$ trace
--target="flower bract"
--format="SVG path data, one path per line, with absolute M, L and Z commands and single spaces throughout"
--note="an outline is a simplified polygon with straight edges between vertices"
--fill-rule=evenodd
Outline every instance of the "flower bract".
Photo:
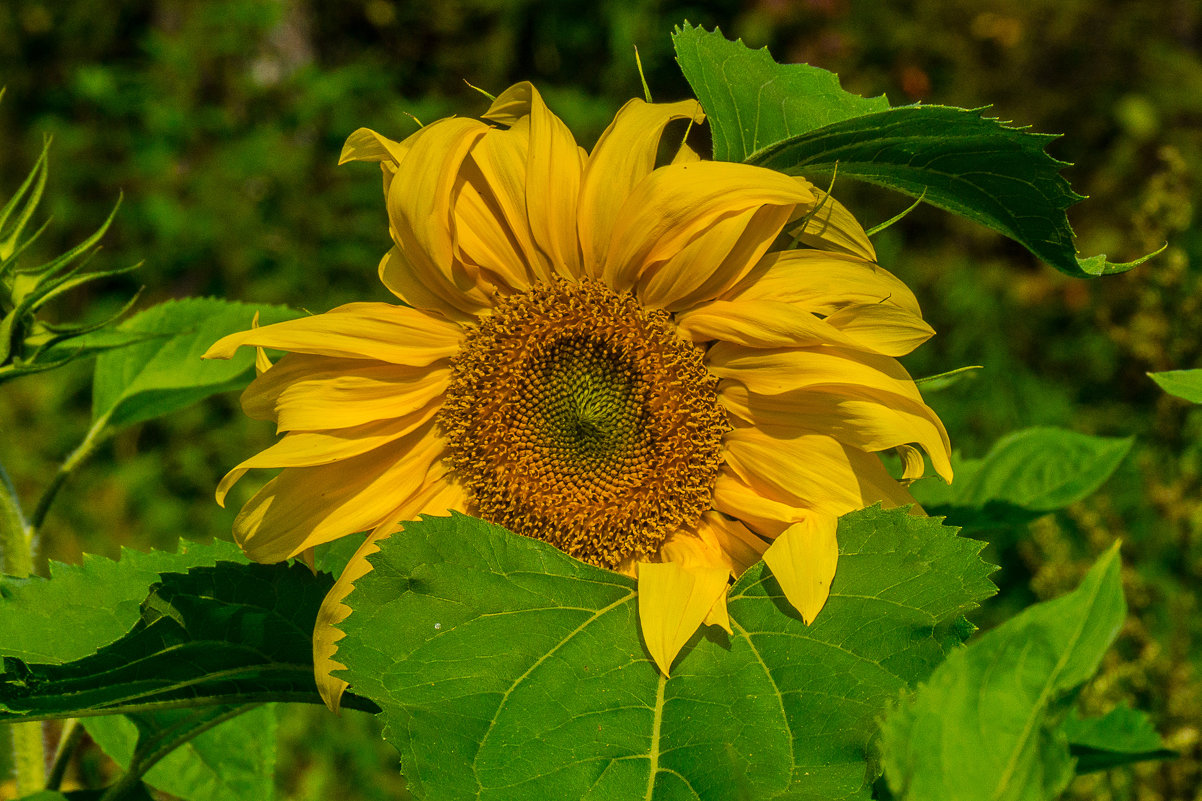
M 370 533 L 329 595 L 314 633 L 319 688 L 334 707 L 345 685 L 330 675 L 347 595 L 381 540 L 418 515 L 462 511 L 554 545 L 582 561 L 637 577 L 643 642 L 664 674 L 699 625 L 725 626 L 727 582 L 763 557 L 788 600 L 808 623 L 821 611 L 837 570 L 836 517 L 869 504 L 910 505 L 904 482 L 923 474 L 923 450 L 938 474 L 951 480 L 948 435 L 897 359 L 932 335 L 908 287 L 880 266 L 865 231 L 837 200 L 804 180 L 750 165 L 702 160 L 682 134 L 705 119 L 695 100 L 658 105 L 631 99 L 587 153 L 527 82 L 499 94 L 483 119 L 451 118 L 429 124 L 401 142 L 362 128 L 349 138 L 341 159 L 380 164 L 393 247 L 379 263 L 379 277 L 400 303 L 352 303 L 322 314 L 239 332 L 216 343 L 206 356 L 225 359 L 242 345 L 288 351 L 249 385 L 241 400 L 248 415 L 275 421 L 283 438 L 231 471 L 219 486 L 218 499 L 250 468 L 285 468 L 246 503 L 235 522 L 235 538 L 253 559 L 278 562 L 357 531 Z M 901 456 L 902 479 L 891 478 L 877 453 L 893 449 Z

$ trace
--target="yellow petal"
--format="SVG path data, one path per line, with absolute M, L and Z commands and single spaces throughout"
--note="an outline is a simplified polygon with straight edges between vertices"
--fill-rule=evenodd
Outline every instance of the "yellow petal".
M 654 169 L 660 141 L 666 126 L 673 120 L 688 119 L 698 123 L 705 119 L 700 104 L 693 100 L 667 104 L 652 104 L 633 98 L 622 107 L 599 139 L 592 152 L 582 179 L 578 212 L 578 223 L 586 273 L 595 276 L 604 262 L 618 213 L 635 186 Z
M 805 309 L 795 305 L 772 300 L 713 300 L 698 305 L 676 316 L 677 326 L 681 333 L 696 342 L 717 340 L 754 348 L 809 347 L 831 344 L 852 347 L 856 344 L 853 339 Z
M 577 212 L 583 168 L 579 147 L 567 126 L 547 108 L 538 92 L 530 86 L 530 148 L 527 162 L 526 197 L 529 225 L 534 238 L 549 258 L 552 266 L 562 278 L 577 278 L 581 275 L 579 238 L 577 226 Z
M 766 255 L 724 299 L 763 299 L 798 304 L 817 314 L 831 315 L 850 303 L 868 304 L 891 303 L 921 318 L 921 312 L 915 296 L 903 282 L 873 262 L 850 256 L 816 250 L 789 250 Z
M 935 334 L 934 330 L 921 318 L 891 303 L 851 304 L 827 316 L 826 322 L 843 333 L 858 347 L 889 356 L 901 356 L 909 353 Z
M 366 128 L 360 128 L 353 132 L 346 141 L 339 159 L 339 165 L 357 161 L 379 162 L 388 161 L 400 165 L 410 145 L 405 142 L 397 142 Z
M 251 418 L 277 421 L 277 431 L 308 431 L 344 428 L 410 414 L 444 395 L 452 373 L 447 362 L 437 362 L 429 366 L 413 367 L 360 359 L 350 359 L 291 353 L 249 384 L 241 398 L 243 409 Z
M 711 625 L 720 627 L 726 631 L 728 635 L 734 635 L 730 622 L 727 604 L 727 595 L 724 589 L 715 599 L 710 609 L 707 613 L 703 621 L 703 625 Z
M 472 315 L 491 306 L 489 287 L 481 286 L 478 275 L 474 275 L 454 256 L 452 204 L 462 165 L 472 147 L 489 129 L 479 121 L 461 118 L 449 118 L 428 125 L 409 138 L 410 147 L 389 188 L 386 201 L 393 239 L 405 258 L 390 260 L 383 276 L 388 287 L 398 294 L 414 282 L 422 284 L 441 304 L 427 308 L 438 312 L 450 307 Z M 409 276 L 397 276 L 392 271 L 409 270 Z
M 838 546 L 836 537 L 837 519 L 826 515 L 812 515 L 792 525 L 764 552 L 764 561 L 781 586 L 788 601 L 801 615 L 808 626 L 819 613 L 828 598 L 838 559 Z
M 903 463 L 903 480 L 910 481 L 921 477 L 925 471 L 925 465 L 921 451 L 909 445 L 898 445 L 896 450 Z
M 735 382 L 723 382 L 720 386 L 720 400 L 726 409 L 760 430 L 782 439 L 789 439 L 804 433 L 826 434 L 863 451 L 877 452 L 917 442 L 929 453 L 937 472 L 947 481 L 951 481 L 950 441 L 944 427 L 934 411 L 924 404 L 890 393 L 843 386 L 825 388 L 819 387 L 773 395 L 760 395 Z
M 745 211 L 720 220 L 703 230 L 698 230 L 694 239 L 661 263 L 647 262 L 635 292 L 644 306 L 675 311 L 720 296 L 741 280 L 761 258 L 778 235 L 790 207 L 770 205 Z
M 381 281 L 390 292 L 408 306 L 461 323 L 474 323 L 480 310 L 475 308 L 466 311 L 457 304 L 451 304 L 424 282 L 412 262 L 400 248 L 393 246 L 382 258 L 378 267 L 378 274 Z
M 822 386 L 848 386 L 853 390 L 873 390 L 892 393 L 922 403 L 922 398 L 911 377 L 894 358 L 836 347 L 810 348 L 753 349 L 727 342 L 717 342 L 707 353 L 708 368 L 714 375 L 739 381 L 751 391 L 763 395 L 769 395 Z
M 267 355 L 265 349 L 260 347 L 256 349 L 255 364 L 256 376 L 261 375 L 272 367 L 272 363 L 270 359 Z M 252 319 L 251 328 L 259 328 L 260 313 L 257 309 Z
M 817 209 L 807 216 L 804 223 L 790 229 L 790 233 L 801 242 L 814 248 L 839 251 L 870 261 L 876 261 L 875 251 L 864 229 L 846 207 L 822 190 L 815 189 L 811 186 L 816 196 Z
M 512 126 L 530 114 L 533 95 L 536 91 L 531 82 L 524 81 L 512 85 L 497 95 L 482 118 L 506 126 Z
M 791 524 L 804 518 L 811 510 L 766 497 L 752 488 L 727 466 L 722 466 L 715 480 L 712 502 L 715 510 L 736 519 L 756 534 L 771 541 Z
M 758 560 L 769 544 L 737 521 L 727 519 L 723 515 L 711 510 L 703 514 L 697 525 L 691 530 L 681 530 L 670 535 L 661 546 L 658 554 L 660 561 L 674 563 L 686 568 L 723 567 L 735 578 Z
M 752 428 L 738 428 L 726 434 L 725 461 L 747 485 L 763 496 L 792 506 L 808 508 L 836 517 L 882 500 L 889 506 L 899 506 L 910 502 L 909 495 L 885 470 L 878 457 L 843 444 L 829 436 L 804 434 L 790 439 L 779 439 Z
M 334 660 L 338 642 L 346 635 L 337 628 L 353 611 L 344 601 L 354 588 L 354 583 L 371 571 L 372 567 L 367 558 L 379 551 L 379 543 L 392 535 L 401 521 L 414 519 L 423 514 L 441 516 L 453 511 L 466 509 L 466 495 L 460 486 L 440 480 L 425 489 L 410 503 L 399 508 L 374 530 L 368 536 L 349 561 L 322 603 L 317 616 L 314 630 L 313 645 L 315 679 L 321 696 L 331 711 L 339 712 L 341 697 L 349 685 L 343 680 L 331 675 L 332 671 L 345 669 L 345 665 Z
M 269 482 L 244 505 L 234 522 L 234 537 L 249 557 L 260 562 L 274 562 L 293 557 L 305 549 L 354 533 L 374 528 L 428 483 L 445 473 L 445 443 L 428 422 L 416 431 L 366 453 L 327 465 L 288 468 Z
M 306 467 L 331 464 L 358 456 L 394 441 L 410 433 L 429 420 L 438 409 L 434 404 L 406 416 L 376 421 L 365 425 L 322 432 L 298 432 L 289 434 L 267 449 L 245 460 L 227 474 L 218 485 L 216 492 L 217 503 L 224 507 L 225 497 L 234 484 L 250 469 Z
M 698 162 L 667 165 L 654 171 L 634 188 L 614 223 L 614 231 L 602 275 L 607 285 L 619 292 L 627 291 L 649 266 L 668 261 L 692 241 L 721 221 L 733 216 L 765 207 L 782 207 L 791 214 L 795 207 L 813 202 L 814 195 L 789 177 L 773 171 L 744 164 L 721 162 Z
M 727 590 L 728 570 L 720 567 L 689 569 L 673 563 L 638 563 L 638 600 L 640 624 L 648 651 L 664 676 L 668 676 L 672 663 L 679 652 L 711 612 L 719 596 L 724 596 Z
M 381 303 L 360 302 L 343 305 L 323 314 L 309 316 L 228 335 L 210 347 L 202 358 L 229 359 L 240 346 L 252 345 L 296 352 L 357 359 L 371 359 L 405 365 L 423 366 L 458 353 L 464 334 L 460 327 L 441 318 L 415 309 Z
M 534 280 L 546 282 L 556 275 L 547 256 L 535 242 L 527 212 L 527 163 L 530 149 L 529 122 L 525 120 L 510 130 L 491 129 L 472 149 L 469 161 L 464 164 L 464 175 L 468 183 L 475 187 L 492 218 L 484 221 L 484 227 L 477 231 L 464 212 L 457 207 L 457 234 L 462 238 L 465 234 L 485 237 L 490 250 L 501 252 L 510 285 L 517 288 L 523 275 L 527 283 Z

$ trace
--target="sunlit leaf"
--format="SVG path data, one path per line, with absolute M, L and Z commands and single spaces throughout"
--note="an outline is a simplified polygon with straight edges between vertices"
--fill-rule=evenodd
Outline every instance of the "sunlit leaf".
M 873 508 L 844 517 L 838 526 L 841 554 L 829 601 L 811 627 L 803 625 L 762 563 L 748 570 L 730 592 L 731 637 L 715 628 L 694 636 L 676 662 L 670 679 L 663 679 L 640 641 L 634 580 L 575 561 L 552 547 L 463 516 L 424 519 L 386 541 L 348 601 L 353 608 L 337 653 L 353 690 L 382 706 L 387 737 L 402 753 L 403 772 L 418 796 L 426 799 L 615 798 L 676 799 L 867 798 L 875 773 L 868 754 L 881 712 L 900 690 L 927 676 L 969 629 L 961 616 L 993 591 L 976 543 L 927 518 Z
M 206 545 L 181 540 L 178 552 L 123 550 L 119 561 L 85 553 L 82 566 L 50 562 L 51 579 L 0 577 L 0 656 L 13 656 L 30 663 L 62 663 L 85 657 L 126 634 L 139 619 L 139 609 L 152 585 L 160 581 L 160 573 L 181 572 L 193 567 L 212 566 L 218 561 L 246 561 L 240 549 L 232 543 L 216 540 Z
M 1037 604 L 951 654 L 917 693 L 888 715 L 882 731 L 882 749 L 889 786 L 897 798 L 918 801 L 1001 801 L 1056 798 L 1075 774 L 1067 737 L 1057 724 L 1073 691 L 1093 676 L 1127 614 L 1119 574 L 1117 545 L 1102 557 L 1075 591 L 1052 601 Z
M 1147 373 L 1165 392 L 1193 403 L 1202 403 L 1202 369 L 1192 369 Z
M 159 304 L 130 318 L 119 327 L 122 332 L 159 335 L 136 344 L 103 353 L 97 358 L 93 388 L 93 421 L 107 419 L 108 427 L 117 428 L 184 408 L 212 394 L 241 387 L 254 362 L 253 350 L 245 349 L 228 360 L 202 361 L 200 357 L 216 340 L 229 333 L 249 328 L 255 313 L 259 312 L 262 325 L 296 317 L 297 313 L 284 307 L 251 305 L 210 298 L 192 298 Z
M 1056 136 L 1034 133 L 984 116 L 982 111 L 928 104 L 891 108 L 883 97 L 866 99 L 842 90 L 835 74 L 807 65 L 777 65 L 765 49 L 756 51 L 726 39 L 718 29 L 712 32 L 685 24 L 673 33 L 678 62 L 703 107 L 714 134 L 714 159 L 747 162 L 791 174 L 858 179 L 900 192 L 965 217 L 1009 237 L 1058 270 L 1080 278 L 1126 271 L 1155 254 L 1121 264 L 1108 262 L 1104 256 L 1078 258 L 1065 209 L 1082 199 L 1059 173 L 1066 164 L 1048 155 L 1043 148 Z
M 306 566 L 220 563 L 213 567 L 193 568 L 185 574 L 166 573 L 141 605 L 140 618 L 128 634 L 94 654 L 62 665 L 33 664 L 6 656 L 0 682 L 0 721 L 135 712 L 159 708 L 286 700 L 320 703 L 313 676 L 311 635 L 319 604 L 333 582 L 328 574 L 313 575 Z M 354 696 L 345 697 L 342 705 L 354 708 L 375 708 Z

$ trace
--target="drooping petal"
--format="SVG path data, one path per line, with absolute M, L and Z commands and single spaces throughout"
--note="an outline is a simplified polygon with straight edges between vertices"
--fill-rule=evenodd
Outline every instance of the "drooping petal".
M 781 207 L 791 214 L 797 206 L 813 203 L 814 195 L 792 179 L 774 171 L 743 164 L 720 162 L 694 162 L 669 165 L 656 170 L 635 187 L 617 217 L 602 276 L 607 285 L 618 292 L 627 291 L 649 267 L 672 259 L 691 242 L 724 219 L 765 207 Z M 721 262 L 729 249 L 716 259 Z M 713 266 L 706 273 L 712 274 Z
M 660 141 L 666 126 L 674 120 L 688 119 L 698 124 L 705 118 L 699 103 L 693 100 L 667 104 L 652 104 L 633 98 L 623 106 L 600 137 L 588 161 L 582 180 L 578 213 L 578 224 L 586 274 L 596 276 L 609 248 L 615 220 L 634 187 L 654 169 Z
M 891 303 L 850 304 L 826 317 L 827 324 L 841 332 L 859 348 L 894 357 L 906 355 L 934 335 L 934 330 L 921 318 Z
M 429 404 L 444 394 L 449 383 L 451 372 L 448 362 L 436 362 L 428 366 L 416 367 L 358 359 L 346 359 L 291 352 L 281 358 L 273 367 L 250 383 L 240 399 L 247 415 L 255 419 L 276 420 L 278 431 L 308 431 L 344 428 L 406 415 Z
M 869 261 L 876 261 L 876 254 L 867 234 L 848 209 L 824 191 L 811 187 L 816 197 L 815 208 L 804 214 L 804 220 L 795 227 L 790 226 L 790 232 L 801 242 L 814 248 L 844 252 Z
M 828 515 L 814 514 L 792 525 L 777 538 L 764 554 L 763 560 L 781 586 L 788 601 L 800 613 L 807 626 L 813 621 L 826 602 L 836 570 L 838 558 L 838 546 L 836 537 L 837 519 Z
M 227 474 L 219 484 L 216 493 L 217 503 L 224 507 L 225 497 L 236 482 L 250 469 L 265 468 L 311 467 L 337 463 L 366 453 L 396 440 L 410 433 L 430 419 L 437 410 L 437 406 L 431 405 L 416 412 L 400 417 L 385 419 L 359 426 L 318 432 L 296 432 L 288 434 L 272 446 L 245 460 Z
M 715 510 L 729 516 L 734 517 L 758 536 L 772 540 L 793 523 L 804 518 L 811 510 L 767 497 L 751 487 L 727 466 L 722 466 L 715 481 L 712 501 Z
M 364 454 L 327 465 L 289 468 L 270 481 L 244 505 L 234 523 L 234 537 L 249 557 L 260 562 L 274 562 L 289 558 L 308 548 L 350 534 L 374 528 L 428 483 L 445 473 L 445 444 L 430 422 L 413 432 Z
M 367 128 L 359 128 L 348 137 L 343 147 L 339 160 L 339 165 L 357 161 L 378 162 L 389 161 L 398 166 L 403 160 L 411 145 L 406 142 L 397 142 Z
M 410 308 L 381 303 L 362 302 L 343 305 L 324 313 L 251 329 L 226 336 L 210 347 L 201 358 L 230 359 L 238 347 L 250 345 L 302 353 L 357 359 L 370 359 L 404 365 L 424 366 L 458 353 L 464 334 L 460 327 L 440 317 Z
M 807 347 L 826 345 L 856 346 L 856 342 L 837 328 L 803 308 L 779 301 L 758 300 L 713 300 L 698 305 L 676 316 L 678 331 L 696 342 L 721 341 L 753 348 Z
M 339 713 L 341 697 L 349 685 L 341 679 L 331 675 L 333 671 L 345 669 L 345 665 L 334 660 L 338 642 L 346 635 L 337 628 L 353 611 L 344 601 L 354 588 L 354 583 L 371 571 L 372 567 L 367 558 L 379 551 L 379 544 L 397 530 L 400 522 L 415 519 L 420 515 L 444 516 L 453 510 L 467 509 L 467 498 L 462 486 L 439 478 L 415 496 L 412 502 L 401 506 L 372 532 L 368 536 L 349 561 L 321 604 L 316 620 L 313 639 L 314 669 L 316 681 L 321 697 L 332 711 Z
M 710 372 L 720 377 L 739 381 L 752 392 L 768 395 L 823 386 L 845 386 L 854 391 L 858 388 L 892 393 L 922 403 L 922 398 L 911 377 L 894 358 L 837 347 L 754 349 L 726 342 L 718 342 L 708 351 L 707 360 Z
M 746 275 L 766 252 L 779 232 L 789 210 L 787 206 L 770 205 L 746 210 L 718 221 L 706 230 L 698 232 L 695 238 L 662 263 L 649 262 L 644 268 L 635 292 L 644 306 L 677 311 L 719 296 L 727 291 Z
M 464 168 L 465 179 L 473 184 L 487 203 L 495 218 L 488 225 L 488 235 L 496 241 L 494 248 L 498 250 L 507 245 L 513 252 L 512 263 L 520 261 L 528 281 L 549 281 L 556 273 L 547 256 L 535 241 L 527 211 L 527 165 L 530 149 L 530 127 L 528 119 L 524 118 L 509 130 L 491 129 L 473 148 Z M 468 223 L 462 217 L 457 224 L 456 232 L 464 232 Z
M 913 501 L 908 494 L 885 470 L 878 457 L 841 443 L 833 437 L 819 434 L 805 434 L 788 439 L 779 439 L 750 426 L 729 431 L 726 438 L 726 462 L 745 483 L 762 496 L 794 506 L 812 509 L 836 517 L 881 501 L 888 506 L 901 506 Z
M 720 596 L 725 597 L 729 572 L 723 567 L 689 568 L 670 563 L 638 563 L 638 600 L 640 624 L 648 651 L 664 676 L 668 676 L 672 662 L 680 651 L 711 612 Z
M 580 150 L 567 126 L 549 110 L 536 88 L 530 82 L 521 82 L 508 88 L 497 97 L 485 118 L 517 127 L 522 123 L 528 124 L 529 148 L 526 159 L 526 208 L 529 225 L 535 241 L 547 256 L 555 273 L 564 278 L 578 278 L 581 274 L 577 211 L 583 167 Z
M 406 140 L 410 147 L 388 189 L 386 202 L 393 239 L 404 258 L 393 258 L 381 266 L 381 277 L 388 288 L 407 302 L 413 303 L 417 299 L 404 295 L 415 283 L 424 286 L 438 304 L 419 307 L 442 313 L 454 310 L 473 315 L 491 306 L 490 290 L 456 258 L 453 237 L 452 203 L 463 163 L 472 147 L 489 130 L 485 124 L 472 119 L 450 118 L 428 125 Z
M 830 315 L 850 304 L 867 304 L 892 303 L 920 318 L 922 314 L 915 296 L 903 282 L 873 262 L 851 256 L 814 250 L 784 250 L 767 255 L 723 298 L 748 300 L 763 299 L 798 304 L 817 314 Z
M 842 386 L 794 391 L 772 395 L 751 393 L 745 386 L 734 382 L 724 382 L 720 387 L 720 400 L 727 409 L 756 428 L 782 439 L 794 438 L 805 433 L 826 434 L 863 451 L 877 452 L 913 443 L 921 445 L 928 453 L 937 472 L 947 481 L 951 481 L 950 441 L 940 419 L 928 406 L 892 393 Z

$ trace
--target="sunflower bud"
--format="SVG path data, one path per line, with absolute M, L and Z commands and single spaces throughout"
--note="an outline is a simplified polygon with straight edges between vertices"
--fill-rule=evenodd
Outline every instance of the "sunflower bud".
M 120 200 L 100 228 L 84 241 L 50 261 L 32 266 L 19 264 L 20 258 L 46 228 L 46 224 L 26 236 L 25 231 L 42 197 L 47 177 L 50 140 L 46 138 L 40 156 L 21 186 L 0 210 L 0 382 L 26 374 L 53 369 L 81 356 L 119 343 L 88 338 L 84 336 L 107 326 L 126 313 L 136 300 L 136 295 L 117 314 L 98 322 L 84 323 L 50 323 L 37 317 L 38 312 L 49 301 L 91 281 L 131 271 L 141 265 L 113 270 L 82 273 L 82 269 L 97 249 L 97 244 L 114 219 Z

